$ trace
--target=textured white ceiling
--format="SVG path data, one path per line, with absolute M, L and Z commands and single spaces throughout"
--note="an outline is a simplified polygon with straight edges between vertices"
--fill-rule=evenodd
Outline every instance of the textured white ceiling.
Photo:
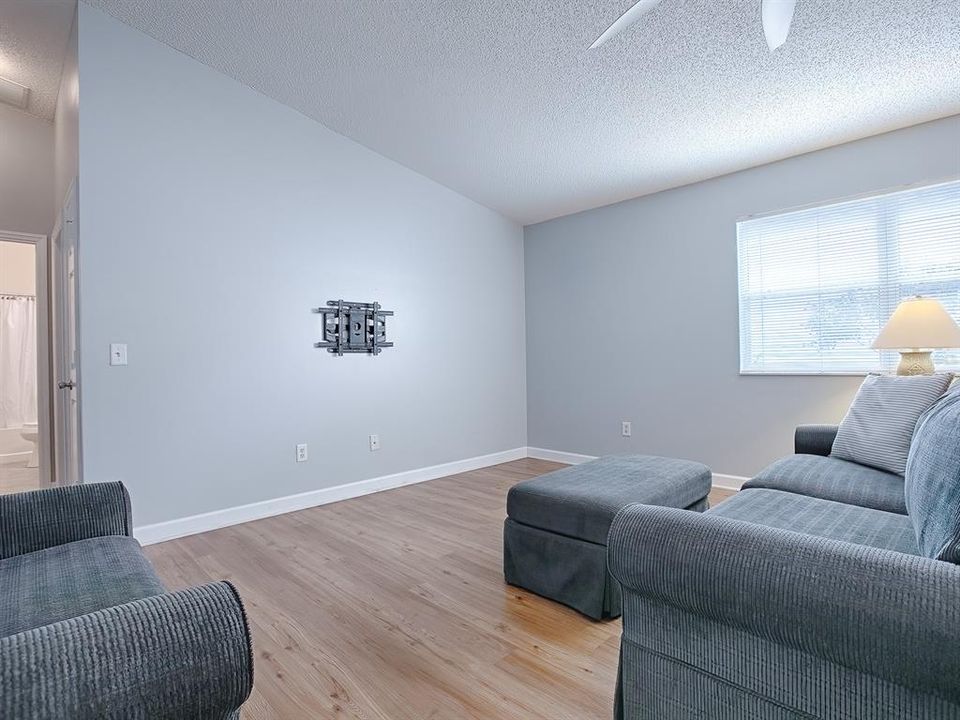
M 509 2 L 450 0 L 88 0 L 96 7 L 357 141 L 525 224 L 687 183 L 904 126 L 960 112 L 960 0 L 798 0 L 794 26 L 787 44 L 771 55 L 763 39 L 758 0 L 666 0 L 632 28 L 594 52 L 586 48 L 633 0 L 513 0 Z
M 48 120 L 53 120 L 58 95 L 62 66 L 77 0 L 0 0 L 0 75 L 30 89 L 26 112 Z

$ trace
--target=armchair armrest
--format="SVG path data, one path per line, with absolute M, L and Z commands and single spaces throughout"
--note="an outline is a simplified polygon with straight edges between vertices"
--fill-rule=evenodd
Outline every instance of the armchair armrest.
M 224 720 L 231 717 L 251 693 L 254 666 L 244 609 L 233 586 L 224 581 L 148 598 L 0 638 L 0 718 L 71 718 L 76 720 L 146 718 L 176 718 L 184 720 Z
M 0 496 L 0 559 L 48 548 L 79 540 L 108 535 L 132 535 L 132 525 L 130 501 L 127 491 L 120 482 L 57 487 L 10 495 Z
M 829 456 L 838 431 L 838 425 L 820 424 L 799 425 L 795 431 L 795 453 Z
M 896 683 L 943 697 L 953 702 L 960 702 L 960 566 L 939 561 L 680 510 L 632 504 L 615 516 L 607 543 L 610 573 L 623 585 L 625 591 L 755 634 L 760 637 Z

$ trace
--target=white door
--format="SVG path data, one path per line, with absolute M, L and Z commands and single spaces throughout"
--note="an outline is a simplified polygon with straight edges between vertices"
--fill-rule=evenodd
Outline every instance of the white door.
M 56 482 L 62 485 L 78 483 L 82 480 L 79 401 L 80 397 L 80 382 L 78 327 L 78 272 L 77 255 L 78 235 L 77 184 L 75 180 L 70 188 L 62 213 L 59 229 L 54 238 L 55 266 L 54 299 L 54 338 L 56 345 L 54 353 L 57 370 L 54 407 L 56 431 Z

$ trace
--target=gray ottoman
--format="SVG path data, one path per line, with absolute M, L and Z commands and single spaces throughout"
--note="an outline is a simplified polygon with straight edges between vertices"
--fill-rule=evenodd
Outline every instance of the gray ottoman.
M 621 593 L 619 585 L 607 572 L 607 535 L 614 516 L 626 505 L 638 503 L 701 511 L 707 510 L 712 477 L 711 470 L 703 464 L 682 460 L 641 455 L 603 457 L 580 465 L 567 467 L 515 485 L 507 493 L 507 517 L 504 526 L 504 573 L 506 582 L 567 605 L 594 619 L 615 618 L 621 614 Z

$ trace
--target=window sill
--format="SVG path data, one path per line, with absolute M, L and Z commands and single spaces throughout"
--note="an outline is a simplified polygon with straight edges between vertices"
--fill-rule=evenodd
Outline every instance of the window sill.
M 885 371 L 879 369 L 868 371 L 828 371 L 824 372 L 806 371 L 739 371 L 739 375 L 745 377 L 845 377 L 865 377 L 871 374 L 885 374 Z
M 790 371 L 739 371 L 738 375 L 744 377 L 862 377 L 873 374 L 892 375 L 896 374 L 895 370 L 878 370 L 867 371 L 834 372 Z M 937 367 L 935 373 L 952 373 L 960 378 L 960 368 L 943 368 Z

